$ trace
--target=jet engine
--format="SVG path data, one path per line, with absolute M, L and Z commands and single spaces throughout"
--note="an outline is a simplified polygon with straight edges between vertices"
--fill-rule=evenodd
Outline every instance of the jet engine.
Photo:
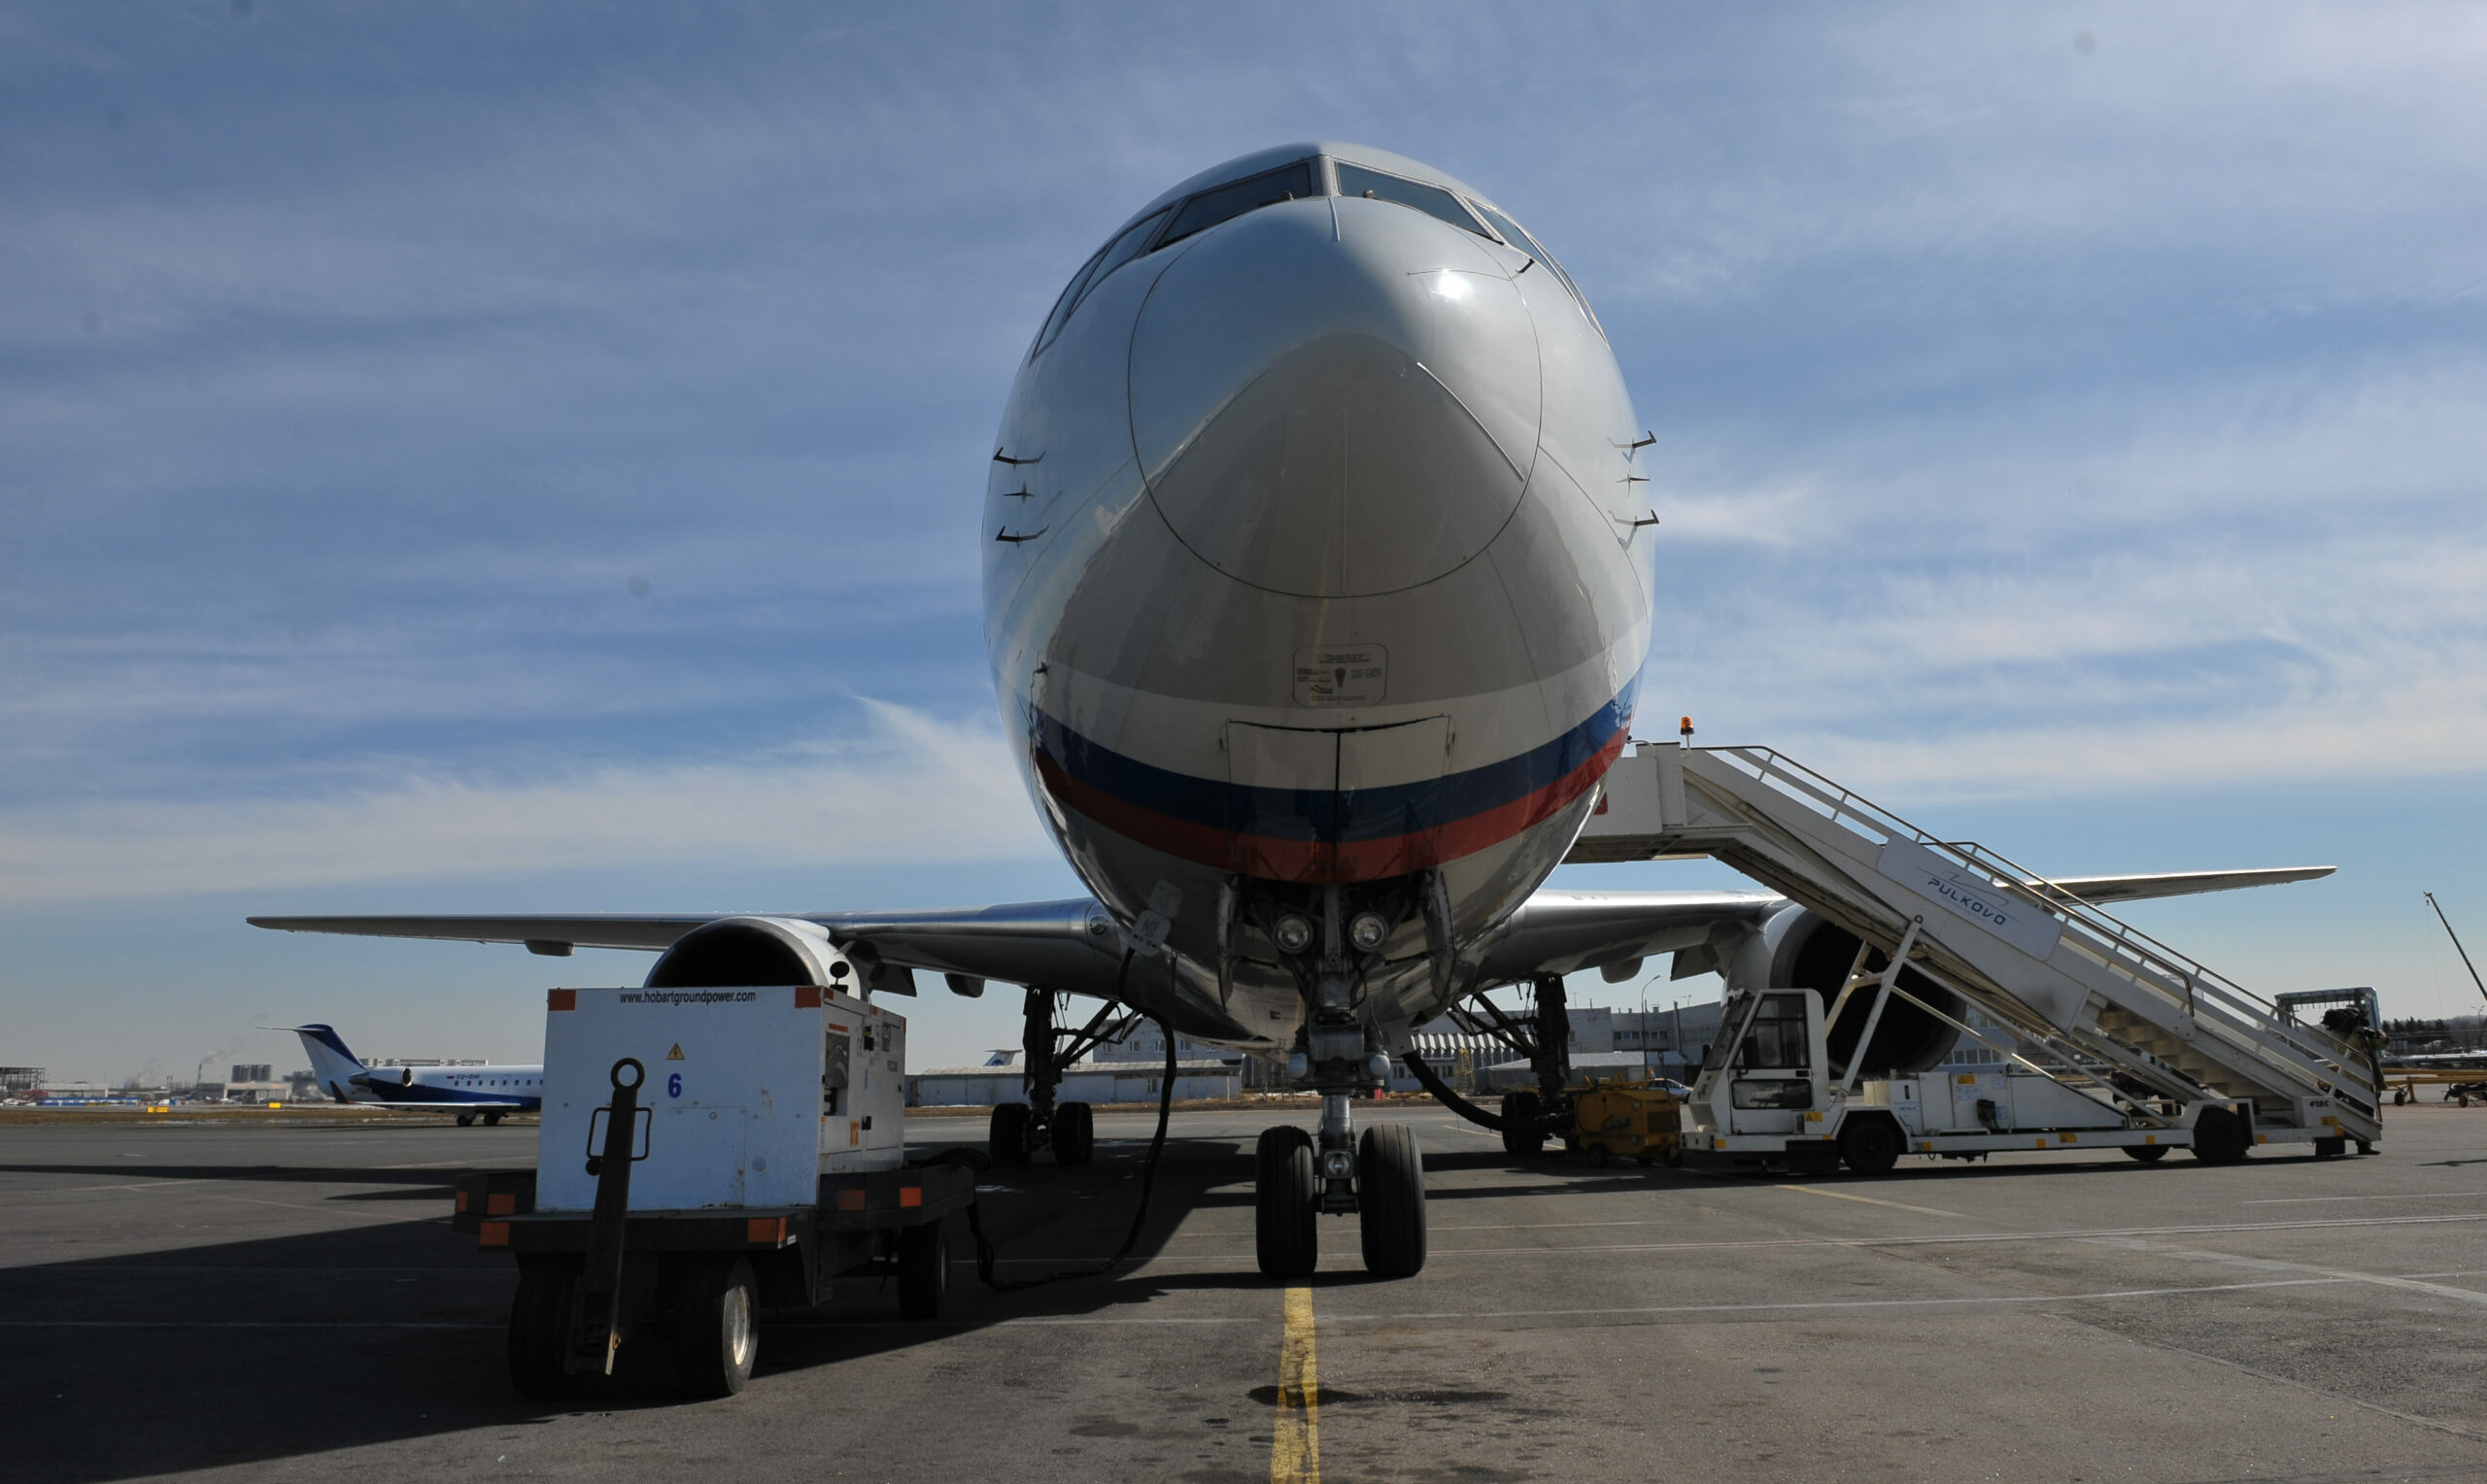
M 1799 987 L 1813 991 L 1829 1009 L 1856 959 L 1858 938 L 1810 910 L 1792 905 L 1773 915 L 1730 959 L 1727 977 L 1730 990 Z M 1885 1007 L 1859 1070 L 1870 1075 L 1919 1073 L 1944 1060 L 1959 1034 L 1953 1027 L 1894 994 Z M 1834 1073 L 1848 1066 L 1872 1006 L 1871 987 L 1859 990 L 1825 1032 L 1827 1054 Z M 1898 987 L 1955 1018 L 1965 1016 L 1965 1002 L 1914 969 L 1902 969 Z M 1867 955 L 1864 967 L 1876 974 L 1889 965 L 1888 956 L 1876 949 Z

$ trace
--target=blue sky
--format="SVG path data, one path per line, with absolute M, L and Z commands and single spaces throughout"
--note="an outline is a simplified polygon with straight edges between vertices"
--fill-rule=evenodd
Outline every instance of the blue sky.
M 1550 243 L 1599 308 L 1655 446 L 1663 587 L 1642 730 L 1775 744 L 1930 826 L 2056 872 L 2337 862 L 2333 882 L 2133 911 L 2140 924 L 2261 990 L 2374 982 L 2392 1013 L 2456 1012 L 2475 1000 L 2417 894 L 2430 888 L 2487 949 L 2487 17 L 2468 8 L 1460 6 L 358 7 L 219 4 L 0 7 L 0 1058 L 90 1077 L 297 1056 L 251 1026 L 329 1019 L 370 1052 L 532 1058 L 543 984 L 632 979 L 645 958 L 276 937 L 240 927 L 244 911 L 865 908 L 1040 897 L 1073 890 L 1006 769 L 978 642 L 976 523 L 990 439 L 1020 352 L 1065 277 L 1129 209 L 1194 169 L 1287 138 L 1356 138 L 1430 160 L 1490 190 Z M 917 1005 L 919 1061 L 1016 1040 L 1009 1009 L 938 997 Z M 1563 873 L 1578 884 L 1694 886 L 1726 880 L 1699 864 Z

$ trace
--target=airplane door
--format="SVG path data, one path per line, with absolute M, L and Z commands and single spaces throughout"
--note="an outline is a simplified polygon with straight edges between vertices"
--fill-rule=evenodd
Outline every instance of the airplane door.
M 1393 726 L 1351 730 L 1278 728 L 1231 721 L 1225 729 L 1230 781 L 1238 786 L 1237 831 L 1245 841 L 1242 869 L 1248 875 L 1306 883 L 1367 880 L 1433 865 L 1439 796 L 1448 739 L 1448 719 L 1438 717 Z
M 1315 884 L 1329 880 L 1336 823 L 1340 733 L 1335 731 L 1270 727 L 1231 721 L 1226 727 L 1229 781 L 1237 786 L 1233 826 L 1244 844 L 1238 868 L 1249 876 Z
M 1409 873 L 1436 864 L 1441 792 L 1448 740 L 1448 718 L 1436 717 L 1397 725 L 1340 733 L 1338 851 L 1335 867 L 1341 880 L 1367 880 Z

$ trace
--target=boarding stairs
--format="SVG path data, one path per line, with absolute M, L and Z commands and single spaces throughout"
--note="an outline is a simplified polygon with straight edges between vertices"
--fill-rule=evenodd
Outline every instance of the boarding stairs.
M 1943 841 L 1770 749 L 1640 744 L 1610 770 L 1600 801 L 1566 860 L 1591 862 L 1710 856 L 1809 908 L 1976 1005 L 1991 1019 L 2091 1081 L 2147 1088 L 2179 1110 L 2208 1103 L 2249 1110 L 2256 1143 L 2346 1139 L 2369 1147 L 2381 1138 L 2375 1073 L 2367 1052 L 2323 1029 L 2287 1018 L 2275 1005 L 1976 843 Z

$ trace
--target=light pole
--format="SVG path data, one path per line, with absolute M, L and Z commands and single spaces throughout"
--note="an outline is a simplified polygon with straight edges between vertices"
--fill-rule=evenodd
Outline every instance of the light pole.
M 1644 1082 L 1648 1081 L 1651 1070 L 1649 1023 L 1648 1018 L 1648 989 L 1651 981 L 1645 980 L 1640 992 L 1640 1009 L 1637 1022 L 1637 1034 L 1644 1057 Z

